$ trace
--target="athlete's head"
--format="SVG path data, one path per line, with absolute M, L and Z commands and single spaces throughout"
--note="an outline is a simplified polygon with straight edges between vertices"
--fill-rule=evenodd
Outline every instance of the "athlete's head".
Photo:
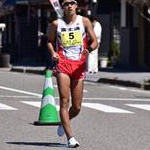
M 75 0 L 63 0 L 62 5 L 63 10 L 64 9 L 65 14 L 71 14 L 75 12 L 77 8 L 77 1 Z

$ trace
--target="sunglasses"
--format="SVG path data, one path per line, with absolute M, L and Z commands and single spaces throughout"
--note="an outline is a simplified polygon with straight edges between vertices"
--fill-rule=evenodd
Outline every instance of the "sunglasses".
M 70 2 L 66 2 L 61 5 L 64 7 L 68 7 L 70 5 L 72 6 L 78 3 L 76 1 L 72 1 Z

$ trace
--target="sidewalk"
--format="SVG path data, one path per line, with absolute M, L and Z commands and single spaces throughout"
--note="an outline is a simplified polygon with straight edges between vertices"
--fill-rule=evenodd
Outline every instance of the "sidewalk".
M 125 86 L 129 87 L 133 87 L 140 88 L 146 90 L 150 90 L 150 72 L 148 71 L 136 71 L 125 69 L 127 70 L 116 69 L 118 70 L 110 69 L 103 69 L 98 72 L 99 73 L 93 74 L 86 73 L 86 77 L 85 81 L 90 82 L 104 83 L 109 84 Z M 43 66 L 12 66 L 10 70 L 11 71 L 26 73 L 30 73 L 45 74 L 45 67 Z M 1 71 L 2 69 L 2 68 L 0 69 Z

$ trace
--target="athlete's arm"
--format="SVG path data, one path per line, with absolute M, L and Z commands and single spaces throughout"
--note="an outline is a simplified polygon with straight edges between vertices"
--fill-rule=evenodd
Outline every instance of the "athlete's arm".
M 91 44 L 88 46 L 90 47 L 94 50 L 95 49 L 98 47 L 98 43 L 96 35 L 95 35 L 93 27 L 91 22 L 88 18 L 84 17 L 83 18 L 83 23 L 87 31 L 89 38 L 90 36 Z
M 50 25 L 50 33 L 48 39 L 48 43 L 47 44 L 48 50 L 52 56 L 54 60 L 54 61 L 58 61 L 59 57 L 58 53 L 54 50 L 54 45 L 57 29 L 57 23 L 58 25 L 57 20 L 54 20 Z

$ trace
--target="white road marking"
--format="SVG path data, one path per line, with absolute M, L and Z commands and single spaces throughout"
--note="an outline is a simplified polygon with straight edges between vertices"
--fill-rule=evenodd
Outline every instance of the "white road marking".
M 82 103 L 82 106 L 97 110 L 102 111 L 106 113 L 124 113 L 133 114 L 134 112 L 126 110 L 111 106 L 98 103 Z M 150 104 L 126 104 L 124 105 L 128 106 L 141 109 L 150 111 Z M 36 107 L 40 108 L 41 106 L 41 102 L 29 101 L 21 101 L 22 103 Z M 60 106 L 56 104 L 56 108 L 58 112 L 60 108 Z M 4 108 L 4 104 L 2 108 L 2 105 L 0 105 L 0 109 Z M 9 107 L 8 105 L 7 109 Z M 6 110 L 6 107 L 5 108 Z
M 3 89 L 3 90 L 13 91 L 13 92 L 17 92 L 18 93 L 28 94 L 28 95 L 36 96 L 40 98 L 43 96 L 41 94 L 33 93 L 33 92 L 23 91 L 24 90 L 14 89 L 14 88 L 8 88 L 8 87 L 0 86 L 0 89 Z M 87 90 L 84 89 L 83 92 L 85 92 L 85 93 L 88 92 Z M 54 97 L 58 99 L 59 97 Z M 0 96 L 0 97 L 3 97 L 3 96 Z M 5 97 L 5 96 L 4 97 Z M 7 96 L 6 97 L 7 97 Z M 8 96 L 9 97 L 9 96 Z M 11 97 L 11 96 L 10 97 Z M 13 96 L 12 96 L 13 97 Z M 15 97 L 15 96 L 14 97 Z M 17 96 L 16 96 L 17 97 Z
M 136 89 L 129 87 L 127 88 L 118 86 L 114 86 L 110 85 L 109 87 L 118 89 L 123 90 L 125 90 L 133 92 L 141 93 L 142 92 L 143 93 L 150 94 L 150 92 L 142 89 L 138 89 L 134 88 Z
M 118 89 L 123 90 L 127 90 L 127 88 L 121 87 Z
M 138 98 L 140 99 L 134 98 L 107 98 L 103 97 L 105 98 L 97 97 L 89 97 L 87 98 L 85 97 L 82 99 L 87 100 L 100 100 L 101 102 L 101 100 L 116 101 L 150 101 L 150 99 L 147 98 L 145 99 Z M 43 95 L 31 92 L 20 90 L 12 88 L 4 87 L 5 86 L 0 86 L 0 89 L 11 91 L 19 93 L 28 94 L 28 95 L 37 96 L 39 98 L 43 97 L 41 96 Z M 59 99 L 59 97 L 54 97 L 57 99 Z
M 96 103 L 82 103 L 82 106 L 90 108 L 97 110 L 98 110 L 108 113 L 133 113 L 133 112 L 122 109 L 121 109 L 114 107 L 102 104 Z M 41 102 L 26 101 L 20 101 L 23 103 L 33 106 L 40 108 L 41 106 Z M 60 109 L 59 105 L 56 105 L 57 111 L 59 111 L 59 107 Z
M 150 104 L 124 104 L 131 107 L 142 109 L 145 110 L 150 111 Z
M 93 97 L 85 98 L 85 97 L 82 99 L 86 100 L 90 100 L 103 101 L 150 101 L 150 99 L 146 98 L 147 99 L 141 99 L 139 98 L 140 99 L 134 98 L 104 98 L 106 97 L 102 98 L 100 97 L 96 98 L 98 97 L 95 97 L 91 98 Z
M 30 92 L 25 91 L 12 88 L 4 87 L 5 86 L 0 86 L 0 89 L 11 91 L 19 93 L 22 93 L 35 96 L 39 97 L 43 97 L 42 96 L 41 94 L 38 94 Z
M 11 107 L 7 105 L 0 103 L 0 110 L 17 110 L 17 108 Z
M 94 82 L 89 82 L 85 80 L 84 83 L 84 84 L 91 85 L 95 85 L 100 83 Z
M 116 86 L 110 85 L 109 87 L 122 90 L 127 90 L 127 88 L 125 87 Z
M 134 98 L 109 98 L 105 97 L 107 98 L 103 97 L 105 98 L 101 97 L 86 97 L 88 98 L 85 97 L 82 99 L 87 100 L 100 100 L 101 102 L 101 100 L 116 101 L 121 101 L 119 100 L 124 101 L 150 101 L 150 99 L 146 98 L 148 99 L 144 99 L 138 98 L 140 99 Z M 11 91 L 19 93 L 28 94 L 28 95 L 37 96 L 39 98 L 43 97 L 41 96 L 43 95 L 31 92 L 20 90 L 12 88 L 4 87 L 5 86 L 0 86 L 0 89 Z M 59 97 L 54 97 L 57 99 L 59 99 Z
M 25 99 L 32 98 L 36 98 L 36 99 L 40 97 L 31 96 L 27 96 L 19 95 L 0 95 L 0 98 L 27 98 Z
M 108 113 L 135 113 L 133 112 L 122 109 L 110 106 L 102 104 L 96 103 L 82 103 L 83 106 L 97 110 L 98 110 Z
M 99 110 L 110 113 L 133 113 L 133 112 L 117 108 L 110 106 L 105 105 L 97 103 L 83 103 L 82 105 L 86 107 L 88 107 L 94 109 Z M 20 93 L 31 95 L 34 97 L 28 96 L 18 96 L 0 95 L 0 97 L 6 97 L 23 98 L 41 98 L 42 96 L 43 95 L 31 92 L 20 90 L 12 88 L 4 87 L 5 86 L 0 86 L 0 89 L 11 91 L 15 92 Z M 103 98 L 97 97 L 85 98 L 85 97 L 82 99 L 87 100 L 96 100 L 101 101 L 105 100 L 112 101 L 150 101 L 150 99 L 146 98 L 147 99 L 128 98 Z M 125 105 L 129 106 L 146 110 L 149 110 L 150 112 L 150 105 L 146 104 L 127 104 Z M 18 110 L 17 109 L 4 104 L 1 104 L 0 102 L 0 109 L 14 110 Z M 31 102 L 21 101 L 24 103 L 38 107 L 42 106 L 41 105 L 41 102 Z M 131 90 L 131 88 L 130 91 L 135 91 L 149 93 L 149 91 L 137 90 Z M 129 90 L 130 89 L 125 88 L 119 88 L 122 90 Z M 59 106 L 57 105 L 56 104 L 57 110 L 59 110 Z M 59 99 L 59 97 L 54 97 L 57 99 Z M 86 90 L 83 92 L 87 92 Z
M 33 106 L 40 108 L 41 106 L 41 102 L 28 101 L 21 101 L 22 103 Z M 59 105 L 56 105 L 57 112 L 58 111 L 59 111 L 60 108 Z
M 34 106 L 40 108 L 41 106 L 41 102 L 28 101 L 21 101 L 22 103 Z
M 84 89 L 83 92 L 86 93 L 89 91 Z
M 143 92 L 142 93 L 150 94 L 150 92 L 146 90 L 142 90 L 141 88 L 141 90 L 137 89 L 130 89 L 130 91 L 139 93 Z

